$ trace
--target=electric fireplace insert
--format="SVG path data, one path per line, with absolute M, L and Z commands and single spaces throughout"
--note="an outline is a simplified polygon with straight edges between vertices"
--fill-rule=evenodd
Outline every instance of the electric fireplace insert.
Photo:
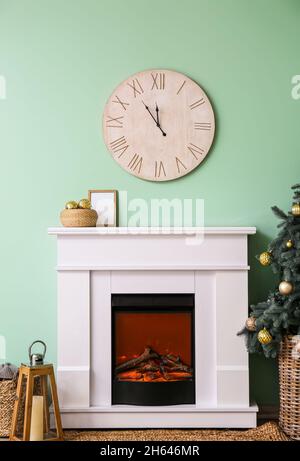
M 194 294 L 112 294 L 112 404 L 147 405 L 164 405 L 191 404 L 195 403 L 194 337 Z

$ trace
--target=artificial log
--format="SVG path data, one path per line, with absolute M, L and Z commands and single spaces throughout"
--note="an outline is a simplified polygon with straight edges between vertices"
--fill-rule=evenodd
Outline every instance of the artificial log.
M 165 374 L 165 378 L 169 381 L 188 380 L 192 379 L 192 375 L 191 373 L 181 372 L 171 372 Z
M 121 364 L 116 367 L 116 372 L 119 373 L 119 372 L 134 368 L 141 363 L 150 359 L 155 358 L 159 358 L 159 355 L 155 352 L 149 347 L 146 347 L 143 353 L 139 356 Z
M 172 359 L 167 355 L 168 356 L 162 356 L 162 361 L 165 366 L 171 369 L 173 369 L 173 371 L 180 371 L 191 372 L 191 368 L 181 362 L 180 358 L 177 358 L 175 361 Z
M 148 363 L 143 363 L 138 367 L 138 371 L 142 373 L 145 372 L 156 372 L 160 370 L 159 366 L 152 361 Z
M 181 361 L 180 357 L 172 354 L 161 355 L 151 349 L 151 347 L 146 347 L 143 353 L 139 356 L 120 364 L 116 368 L 116 377 L 119 381 L 138 382 L 161 382 L 176 381 L 191 380 L 193 377 L 193 369 Z
M 165 357 L 169 360 L 175 363 L 181 363 L 181 361 L 180 356 L 176 356 L 172 354 L 167 354 Z

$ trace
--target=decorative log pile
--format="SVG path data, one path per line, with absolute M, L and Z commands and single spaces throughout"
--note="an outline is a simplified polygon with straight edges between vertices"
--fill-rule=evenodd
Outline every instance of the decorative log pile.
M 143 353 L 139 356 L 117 365 L 115 370 L 116 374 L 116 378 L 118 381 L 137 382 L 159 382 L 182 381 L 192 380 L 193 376 L 193 370 L 181 361 L 180 357 L 172 354 L 161 355 L 151 349 L 151 347 L 146 347 Z

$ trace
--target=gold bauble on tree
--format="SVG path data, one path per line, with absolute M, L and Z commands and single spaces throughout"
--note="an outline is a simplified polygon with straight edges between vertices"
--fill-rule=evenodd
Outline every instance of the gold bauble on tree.
M 300 203 L 294 203 L 292 207 L 292 214 L 295 216 L 300 216 Z
M 270 252 L 266 251 L 262 253 L 261 253 L 259 257 L 259 259 L 260 263 L 264 266 L 267 266 L 271 264 L 272 260 L 272 256 Z
M 256 331 L 256 318 L 252 317 L 250 317 L 246 320 L 245 325 L 245 326 L 247 330 L 252 332 Z
M 66 209 L 77 209 L 78 207 L 78 203 L 75 201 L 68 201 L 65 206 Z
M 288 240 L 286 243 L 286 247 L 289 249 L 291 249 L 293 246 L 293 241 L 292 240 Z
M 288 295 L 292 293 L 293 289 L 293 284 L 287 281 L 282 281 L 279 285 L 279 290 L 280 294 L 284 295 Z
M 89 200 L 87 199 L 81 199 L 79 202 L 79 208 L 84 209 L 91 209 L 91 204 Z
M 259 342 L 263 345 L 267 345 L 268 344 L 272 341 L 272 337 L 269 331 L 265 328 L 263 328 L 263 329 L 259 331 L 257 338 Z

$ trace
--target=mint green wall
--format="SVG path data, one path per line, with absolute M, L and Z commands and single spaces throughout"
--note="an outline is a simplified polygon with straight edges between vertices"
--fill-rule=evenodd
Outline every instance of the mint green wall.
M 1 304 L 0 333 L 7 338 L 7 359 L 16 363 L 26 359 L 27 346 L 32 339 L 43 338 L 49 345 L 48 360 L 56 360 L 56 277 L 54 269 L 56 256 L 56 238 L 47 236 L 47 227 L 59 223 L 59 212 L 67 199 L 78 199 L 86 195 L 89 188 L 114 188 L 128 191 L 130 197 L 205 198 L 205 225 L 257 226 L 258 234 L 250 239 L 250 295 L 252 303 L 264 297 L 273 283 L 268 269 L 259 268 L 254 257 L 276 232 L 276 222 L 268 208 L 275 203 L 288 210 L 291 200 L 289 186 L 300 179 L 300 146 L 299 135 L 300 103 L 291 98 L 291 77 L 300 73 L 299 50 L 300 1 L 296 0 L 125 0 L 0 0 L 0 74 L 5 76 L 7 83 L 7 100 L 0 100 L 1 210 Z M 124 172 L 107 153 L 100 131 L 101 114 L 106 100 L 116 85 L 128 76 L 138 71 L 155 67 L 169 68 L 185 73 L 200 83 L 211 98 L 217 116 L 217 134 L 214 146 L 206 162 L 191 174 L 177 181 L 157 184 L 140 180 Z M 272 404 L 277 401 L 276 367 L 274 362 L 251 357 L 252 395 L 260 402 Z

